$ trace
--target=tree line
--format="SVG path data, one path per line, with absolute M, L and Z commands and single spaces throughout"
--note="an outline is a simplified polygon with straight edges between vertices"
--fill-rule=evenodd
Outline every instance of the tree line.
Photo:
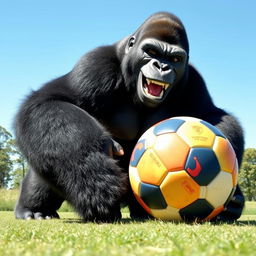
M 12 189 L 17 188 L 21 185 L 20 184 L 28 169 L 27 163 L 16 146 L 15 141 L 11 133 L 4 128 L 5 127 L 0 126 L 0 188 L 8 188 Z
M 28 169 L 28 166 L 24 158 L 18 149 L 15 144 L 15 140 L 10 132 L 5 129 L 4 127 L 0 126 L 0 188 L 6 188 L 10 189 L 19 188 L 20 184 Z M 256 201 L 256 148 L 249 148 L 245 150 L 242 163 L 239 174 L 239 183 L 242 189 L 247 200 L 252 201 Z

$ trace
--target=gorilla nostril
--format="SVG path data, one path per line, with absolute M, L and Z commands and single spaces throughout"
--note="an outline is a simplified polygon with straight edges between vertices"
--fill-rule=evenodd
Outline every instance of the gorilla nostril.
M 154 66 L 159 70 L 161 70 L 161 65 L 158 61 L 154 61 L 153 63 L 153 67 Z
M 168 64 L 162 64 L 161 68 L 163 72 L 164 71 L 168 71 L 170 68 Z

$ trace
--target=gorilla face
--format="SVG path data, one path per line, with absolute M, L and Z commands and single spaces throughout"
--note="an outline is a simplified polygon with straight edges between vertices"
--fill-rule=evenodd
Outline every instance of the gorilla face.
M 186 66 L 187 60 L 187 54 L 181 47 L 157 40 L 157 39 L 150 38 L 142 41 L 139 47 L 139 52 L 142 54 L 139 62 L 143 63 L 140 68 L 140 70 L 137 81 L 137 93 L 140 100 L 145 105 L 154 107 L 158 105 L 165 100 L 166 96 L 169 94 L 176 84 L 178 84 L 182 77 L 183 77 Z
M 156 107 L 165 100 L 167 96 L 171 94 L 174 88 L 179 85 L 187 70 L 188 56 L 188 44 L 186 34 L 183 26 L 176 17 L 165 13 L 161 13 L 151 16 L 138 30 L 134 35 L 130 37 L 126 46 L 124 59 L 125 63 L 124 67 L 128 69 L 129 76 L 133 76 L 132 87 L 136 86 L 137 97 L 142 104 L 149 107 Z

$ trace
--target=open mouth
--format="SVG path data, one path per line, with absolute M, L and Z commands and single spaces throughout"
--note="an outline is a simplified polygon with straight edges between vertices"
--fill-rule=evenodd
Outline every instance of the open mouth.
M 143 90 L 145 94 L 146 95 L 151 98 L 157 99 L 161 99 L 164 95 L 165 91 L 167 90 L 170 85 L 171 84 L 161 81 L 159 81 L 147 78 L 143 75 L 142 83 L 143 85 Z

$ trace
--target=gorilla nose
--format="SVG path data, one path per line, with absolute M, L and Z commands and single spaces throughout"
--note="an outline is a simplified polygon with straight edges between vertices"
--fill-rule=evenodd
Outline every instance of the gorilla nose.
M 166 63 L 161 63 L 160 61 L 156 60 L 155 59 L 152 63 L 153 67 L 157 69 L 157 70 L 161 72 L 170 71 L 170 66 Z
M 173 69 L 171 63 L 170 65 L 167 61 L 163 61 L 155 59 L 151 59 L 150 62 L 147 63 L 143 66 L 142 66 L 141 70 L 144 76 L 147 78 L 159 81 L 162 81 L 170 84 L 173 83 L 173 82 L 175 78 L 175 73 Z

